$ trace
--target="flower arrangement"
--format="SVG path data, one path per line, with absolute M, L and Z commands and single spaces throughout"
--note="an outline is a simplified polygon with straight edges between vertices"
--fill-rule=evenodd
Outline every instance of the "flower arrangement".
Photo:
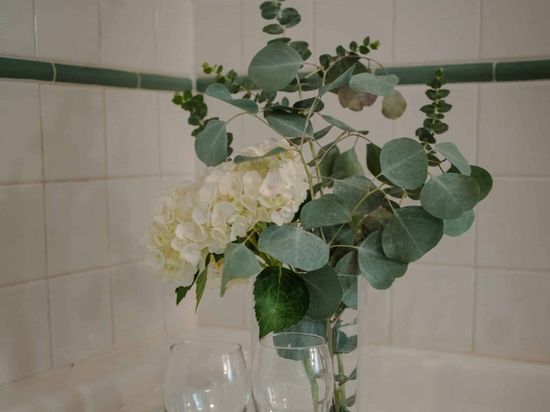
M 359 130 L 324 112 L 323 98 L 334 92 L 343 107 L 358 112 L 382 98 L 382 114 L 389 119 L 397 119 L 408 106 L 396 88 L 400 80 L 369 55 L 379 47 L 379 42 L 366 37 L 362 42 L 352 41 L 348 47 L 338 46 L 334 54 L 321 54 L 318 64 L 305 62 L 311 55 L 308 42 L 292 40 L 286 31 L 300 22 L 300 13 L 292 7 L 283 7 L 283 0 L 270 0 L 260 4 L 261 17 L 270 21 L 262 31 L 276 36 L 252 58 L 247 77 L 239 77 L 235 71 L 224 72 L 223 66 L 204 64 L 203 69 L 212 79 L 204 94 L 239 108 L 242 113 L 268 125 L 277 137 L 233 155 L 232 142 L 235 137 L 227 129 L 230 122 L 207 116 L 208 110 L 201 93 L 176 93 L 173 102 L 189 113 L 189 123 L 194 126 L 195 150 L 198 157 L 209 168 L 197 181 L 181 186 L 162 198 L 153 223 L 145 236 L 149 263 L 166 276 L 182 282 L 175 292 L 178 304 L 194 286 L 198 306 L 207 282 L 219 283 L 222 296 L 230 283 L 240 279 L 254 279 L 255 312 L 261 337 L 307 322 L 319 327 L 316 331 L 326 336 L 333 354 L 339 355 L 356 349 L 357 337 L 344 334 L 341 316 L 346 309 L 357 310 L 356 279 L 363 276 L 374 288 L 385 289 L 406 272 L 409 263 L 416 261 L 435 246 L 444 235 L 457 236 L 467 231 L 474 220 L 474 208 L 492 189 L 491 175 L 481 167 L 470 165 L 453 142 L 436 142 L 449 129 L 444 116 L 453 107 L 445 100 L 449 94 L 442 70 L 437 70 L 425 93 L 429 103 L 421 107 L 426 119 L 411 136 L 393 139 L 380 147 L 366 130 Z M 354 403 L 354 397 L 345 397 L 344 385 L 357 374 L 338 371 L 333 410 L 344 411 Z M 357 144 L 366 144 L 366 159 L 360 161 L 355 150 Z M 354 143 L 352 149 L 340 150 L 342 143 L 351 139 Z M 316 131 L 312 123 L 314 117 L 326 124 Z M 300 72 L 304 67 L 313 69 L 309 72 Z

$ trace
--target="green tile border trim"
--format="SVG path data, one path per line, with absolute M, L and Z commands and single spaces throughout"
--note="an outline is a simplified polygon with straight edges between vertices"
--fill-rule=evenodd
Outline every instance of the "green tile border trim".
M 5 56 L 0 56 L 0 78 L 37 80 L 58 83 L 89 84 L 106 86 L 158 90 L 181 91 L 193 89 L 193 83 L 191 79 L 183 77 L 169 76 L 151 73 L 143 73 L 99 67 L 65 64 L 47 61 L 34 60 Z M 442 66 L 450 83 L 477 82 L 523 81 L 530 80 L 550 79 L 550 59 L 539 60 L 500 62 L 487 62 L 456 64 L 391 67 L 376 70 L 379 73 L 392 73 L 400 77 L 400 84 L 424 84 L 430 80 L 435 69 Z M 203 92 L 213 78 L 201 77 L 196 80 L 196 89 Z

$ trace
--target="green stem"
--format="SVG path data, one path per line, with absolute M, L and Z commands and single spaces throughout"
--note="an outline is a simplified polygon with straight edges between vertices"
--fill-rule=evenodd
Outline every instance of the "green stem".
M 307 358 L 304 358 L 302 362 L 303 362 L 304 368 L 310 384 L 310 387 L 313 404 L 313 412 L 319 412 L 319 390 L 317 381 L 315 377 L 315 374 L 312 368 L 310 363 Z

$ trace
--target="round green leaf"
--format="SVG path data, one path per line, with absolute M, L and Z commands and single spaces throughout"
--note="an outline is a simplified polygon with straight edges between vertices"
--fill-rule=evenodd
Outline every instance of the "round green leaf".
M 403 262 L 412 262 L 419 259 L 439 242 L 443 235 L 443 221 L 434 217 L 428 213 L 420 206 L 409 206 L 397 209 L 384 228 L 382 235 L 382 246 L 384 254 L 391 259 Z
M 289 28 L 293 27 L 299 24 L 301 20 L 301 17 L 299 13 L 295 8 L 290 7 L 282 9 L 281 18 L 280 16 L 279 22 Z
M 457 219 L 448 220 L 444 220 L 444 233 L 449 236 L 455 237 L 463 234 L 469 230 L 473 223 L 475 219 L 475 214 L 473 210 L 467 211 Z
M 340 180 L 334 180 L 334 194 L 339 197 L 342 201 L 353 214 L 364 215 L 374 210 L 380 205 L 384 198 L 384 194 L 377 190 L 376 186 L 365 176 L 361 175 L 356 175 Z
M 303 64 L 303 61 L 299 53 L 293 47 L 281 42 L 278 42 L 269 44 L 258 52 L 252 60 L 249 66 L 248 73 L 253 83 L 261 89 L 267 92 L 277 91 L 283 89 L 295 78 Z
M 342 130 L 350 132 L 355 132 L 356 130 L 342 121 L 338 119 L 328 115 L 321 115 L 322 118 L 328 123 Z
M 332 177 L 342 179 L 352 176 L 357 175 L 364 175 L 364 170 L 361 164 L 358 159 L 357 154 L 353 148 L 338 154 L 333 163 L 332 168 Z
M 256 275 L 261 271 L 261 267 L 257 259 L 255 254 L 242 243 L 229 243 L 226 247 L 224 253 L 224 257 L 223 274 L 221 282 L 221 295 L 224 295 L 227 285 L 232 279 L 247 278 Z
M 402 116 L 405 111 L 407 107 L 407 102 L 399 91 L 395 90 L 390 94 L 384 96 L 382 104 L 382 112 L 383 116 L 389 119 L 393 120 L 398 118 Z
M 489 172 L 481 167 L 477 166 L 471 166 L 471 175 L 477 182 L 479 186 L 480 190 L 479 201 L 485 199 L 490 192 L 492 188 L 493 184 L 493 180 Z
M 420 187 L 425 183 L 427 176 L 428 161 L 426 153 L 420 143 L 410 138 L 403 137 L 391 140 L 384 145 L 380 157 L 381 171 L 385 177 L 395 184 L 405 189 L 411 190 Z
M 442 143 L 438 143 L 434 145 L 434 149 L 441 154 L 464 175 L 470 176 L 471 172 L 471 168 L 468 162 L 456 146 L 456 145 L 450 142 L 444 142 Z
M 408 264 L 400 262 L 390 259 L 384 254 L 382 246 L 382 231 L 375 231 L 368 236 L 359 246 L 358 256 L 358 260 L 360 271 L 366 278 L 373 288 L 378 289 L 386 289 L 390 287 L 396 277 L 402 276 L 407 270 Z
M 317 199 L 310 201 L 303 206 L 300 215 L 300 219 L 302 226 L 306 229 L 342 224 L 351 221 L 351 213 L 341 202 L 337 196 L 331 194 L 327 194 Z
M 266 119 L 269 125 L 281 135 L 285 137 L 300 137 L 304 134 L 310 137 L 313 133 L 313 128 L 309 119 L 306 124 L 306 118 L 300 115 L 282 112 L 273 112 L 266 115 Z
M 425 210 L 434 216 L 446 220 L 459 218 L 465 212 L 474 208 L 479 199 L 479 186 L 474 178 L 456 173 L 446 173 L 432 178 L 424 185 L 420 195 L 421 203 Z
M 259 326 L 260 339 L 272 332 L 278 332 L 299 322 L 304 316 L 309 306 L 309 296 L 306 284 L 300 276 L 290 270 L 280 267 L 267 267 L 257 277 L 254 285 L 255 313 L 256 319 Z
M 329 256 L 329 246 L 321 239 L 315 235 L 295 226 L 288 225 L 278 226 L 274 225 L 269 227 L 260 234 L 259 241 L 259 250 L 272 256 L 285 264 L 308 271 L 319 269 L 327 264 Z
M 309 307 L 306 314 L 313 319 L 325 319 L 329 318 L 335 313 L 339 306 L 342 299 L 342 290 L 336 272 L 332 267 L 328 265 L 320 269 L 306 273 L 302 277 L 306 284 L 309 294 Z
M 263 31 L 266 33 L 275 35 L 276 34 L 280 34 L 284 32 L 284 28 L 282 25 L 278 24 L 274 23 L 276 24 L 269 24 L 263 27 Z
M 208 166 L 215 166 L 224 162 L 228 156 L 228 138 L 225 126 L 225 122 L 215 119 L 209 121 L 204 129 L 196 137 L 194 146 L 197 155 L 200 160 Z
M 369 93 L 380 96 L 385 96 L 391 94 L 398 83 L 400 79 L 395 75 L 391 74 L 387 75 L 377 75 L 367 72 L 352 75 L 349 84 L 350 88 L 356 91 L 361 92 Z
M 249 113 L 253 114 L 258 113 L 258 107 L 257 103 L 252 100 L 248 99 L 234 99 L 227 88 L 223 85 L 219 83 L 212 83 L 206 88 L 205 93 L 207 95 L 216 98 L 241 109 Z

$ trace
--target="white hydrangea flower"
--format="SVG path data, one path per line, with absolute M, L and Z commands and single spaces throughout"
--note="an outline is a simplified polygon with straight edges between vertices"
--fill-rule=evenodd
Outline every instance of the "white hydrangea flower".
M 280 225 L 290 222 L 306 197 L 308 187 L 306 173 L 298 152 L 291 150 L 287 150 L 274 156 L 238 164 L 230 161 L 209 169 L 196 183 L 186 183 L 161 198 L 153 223 L 146 234 L 143 242 L 149 251 L 146 261 L 154 268 L 163 273 L 166 277 L 180 279 L 186 285 L 192 283 L 195 272 L 204 269 L 206 256 L 211 253 L 222 254 L 227 244 L 245 236 L 259 222 L 273 223 Z M 267 141 L 261 145 L 243 150 L 240 154 L 250 156 L 262 156 L 276 147 L 290 148 L 289 144 L 283 139 Z

